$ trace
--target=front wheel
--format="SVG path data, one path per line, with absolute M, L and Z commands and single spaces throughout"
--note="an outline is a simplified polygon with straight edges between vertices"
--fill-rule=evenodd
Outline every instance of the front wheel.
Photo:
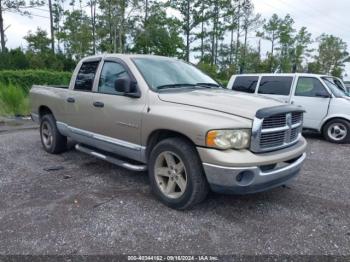
M 350 141 L 350 122 L 347 121 L 342 119 L 335 119 L 330 121 L 324 126 L 323 133 L 324 136 L 329 142 L 341 144 L 342 143 L 346 143 Z
M 162 141 L 152 150 L 149 163 L 149 175 L 151 187 L 154 194 L 166 205 L 172 208 L 179 209 L 188 209 L 205 199 L 209 189 L 204 173 L 202 165 L 195 147 L 189 142 L 181 138 L 171 138 Z

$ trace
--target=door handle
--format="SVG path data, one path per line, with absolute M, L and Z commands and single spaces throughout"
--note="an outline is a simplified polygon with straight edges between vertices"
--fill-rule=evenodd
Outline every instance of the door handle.
M 72 97 L 68 97 L 66 101 L 70 103 L 74 103 L 75 101 L 76 100 Z
M 95 102 L 92 104 L 96 107 L 100 107 L 100 108 L 104 107 L 104 103 L 96 101 L 97 102 Z
M 291 101 L 292 106 L 295 102 L 293 101 Z

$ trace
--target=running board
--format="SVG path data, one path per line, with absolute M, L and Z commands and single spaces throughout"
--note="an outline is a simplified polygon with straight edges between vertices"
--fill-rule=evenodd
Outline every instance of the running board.
M 82 145 L 78 144 L 76 144 L 75 147 L 75 149 L 79 151 L 98 158 L 106 161 L 116 165 L 120 166 L 129 170 L 136 171 L 144 171 L 148 168 L 147 167 L 146 165 L 137 165 L 129 163 L 123 160 L 118 159 L 114 157 L 101 153 L 94 149 L 91 149 Z

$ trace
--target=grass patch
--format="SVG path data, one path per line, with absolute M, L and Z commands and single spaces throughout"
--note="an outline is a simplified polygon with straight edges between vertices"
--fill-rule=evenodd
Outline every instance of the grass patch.
M 25 93 L 28 93 L 32 85 L 68 85 L 72 74 L 69 72 L 63 72 L 43 70 L 0 70 L 0 82 L 4 84 L 4 85 L 8 85 L 12 84 L 22 88 Z
M 22 116 L 29 115 L 30 110 L 29 107 L 29 103 L 28 98 L 25 92 L 22 88 L 12 84 L 8 84 L 8 85 L 1 84 L 0 87 L 0 115 L 5 116 Z

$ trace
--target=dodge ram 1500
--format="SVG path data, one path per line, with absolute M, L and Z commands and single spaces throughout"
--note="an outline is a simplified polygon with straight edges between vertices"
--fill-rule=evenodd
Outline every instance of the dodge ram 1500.
M 40 134 L 43 147 L 47 152 L 55 154 L 66 151 L 67 137 L 77 142 L 75 149 L 134 171 L 148 171 L 152 191 L 164 203 L 172 208 L 181 209 L 189 208 L 203 200 L 210 189 L 219 192 L 238 194 L 245 194 L 263 191 L 285 184 L 299 173 L 305 158 L 306 142 L 301 133 L 303 121 L 303 110 L 299 107 L 284 105 L 276 100 L 225 90 L 215 81 L 194 66 L 179 60 L 159 56 L 106 54 L 86 58 L 80 61 L 73 74 L 69 87 L 33 86 L 30 92 L 32 118 L 40 124 Z

